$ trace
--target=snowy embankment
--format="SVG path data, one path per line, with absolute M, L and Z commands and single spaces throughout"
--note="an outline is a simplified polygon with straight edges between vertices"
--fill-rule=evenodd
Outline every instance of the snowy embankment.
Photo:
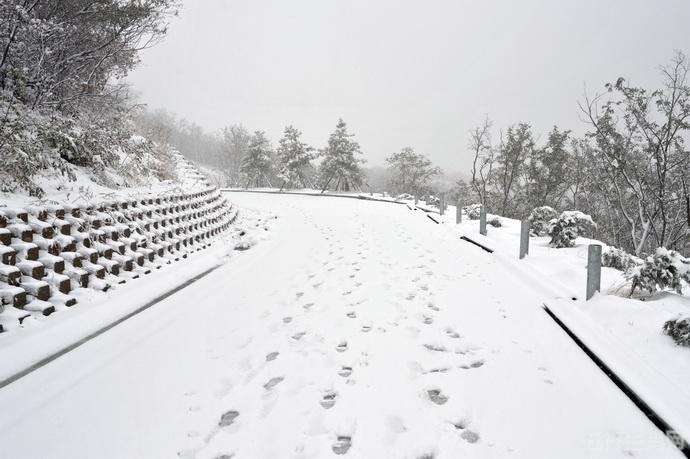
M 638 395 L 685 439 L 690 439 L 690 356 L 690 348 L 677 346 L 671 338 L 662 333 L 663 324 L 668 320 L 690 315 L 690 297 L 666 292 L 647 297 L 627 298 L 630 288 L 621 271 L 606 267 L 602 268 L 601 292 L 589 301 L 585 301 L 587 248 L 590 243 L 601 244 L 606 250 L 606 244 L 586 238 L 578 238 L 574 248 L 553 248 L 549 246 L 549 237 L 530 237 L 529 256 L 519 261 L 520 221 L 499 217 L 502 227 L 487 226 L 488 236 L 479 235 L 479 220 L 469 220 L 464 214 L 462 223 L 456 226 L 456 207 L 449 206 L 444 216 L 434 215 L 448 230 L 460 236 L 464 235 L 493 250 L 495 257 L 537 291 L 542 292 L 545 304 Z
M 195 167 L 178 156 L 178 183 L 159 183 L 148 189 L 106 189 L 86 200 L 83 194 L 87 182 L 61 186 L 50 193 L 51 201 L 37 201 L 25 195 L 14 194 L 2 196 L 0 210 L 0 326 L 0 380 L 5 381 L 45 358 L 140 308 L 179 285 L 219 265 L 235 247 L 250 247 L 262 217 L 249 213 L 228 232 L 238 215 L 237 210 L 203 179 Z M 78 199 L 70 198 L 76 190 L 83 190 Z M 47 181 L 43 184 L 49 191 L 53 182 Z M 213 253 L 199 251 L 214 246 Z

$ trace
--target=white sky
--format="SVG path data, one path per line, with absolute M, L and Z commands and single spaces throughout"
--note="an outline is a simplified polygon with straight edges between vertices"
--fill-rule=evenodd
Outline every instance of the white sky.
M 669 61 L 676 49 L 690 54 L 690 0 L 459 1 L 343 0 L 186 0 L 180 17 L 173 22 L 165 42 L 144 53 L 142 65 L 129 78 L 151 108 L 164 107 L 212 131 L 237 122 L 252 130 L 265 129 L 275 145 L 286 123 L 303 130 L 306 141 L 322 148 L 340 116 L 344 118 L 360 143 L 371 166 L 382 164 L 385 157 L 407 145 L 425 154 L 449 172 L 468 168 L 467 132 L 489 114 L 498 129 L 520 121 L 530 122 L 541 137 L 554 124 L 583 133 L 577 105 L 586 85 L 591 93 L 621 75 L 638 84 L 656 87 L 659 83 L 658 66 Z

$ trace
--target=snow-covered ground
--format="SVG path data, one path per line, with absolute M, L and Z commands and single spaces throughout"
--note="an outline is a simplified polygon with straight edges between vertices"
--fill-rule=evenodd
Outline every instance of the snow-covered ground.
M 667 458 L 683 456 L 543 312 L 544 291 L 527 282 L 500 254 L 492 255 L 458 238 L 448 225 L 435 225 L 418 211 L 386 203 L 292 195 L 233 193 L 228 197 L 245 211 L 278 214 L 268 239 L 235 257 L 202 279 L 0 391 L 0 442 L 3 456 L 14 458 L 171 458 L 181 458 L 356 457 L 589 458 L 610 457 Z
M 24 320 L 20 326 L 0 334 L 0 381 L 4 381 L 54 353 L 79 341 L 120 319 L 195 278 L 226 263 L 236 255 L 235 247 L 242 246 L 251 247 L 267 237 L 273 222 L 273 217 L 264 213 L 245 211 L 238 215 L 231 229 L 209 242 L 209 247 L 196 252 L 192 246 L 186 254 L 186 258 L 173 262 L 174 256 L 159 259 L 160 269 L 152 269 L 151 273 L 123 284 L 115 284 L 106 292 L 85 288 L 77 288 L 71 292 L 78 300 L 75 306 L 61 308 L 49 316 L 36 315 Z
M 443 217 L 434 216 L 443 222 L 442 226 L 452 234 L 465 235 L 495 250 L 494 256 L 535 290 L 543 292 L 542 301 L 619 376 L 686 440 L 690 437 L 690 348 L 675 345 L 672 339 L 662 333 L 662 326 L 667 320 L 690 315 L 690 297 L 665 292 L 649 296 L 628 297 L 630 286 L 620 271 L 606 267 L 602 268 L 602 292 L 589 301 L 585 302 L 587 252 L 589 243 L 606 245 L 594 240 L 579 238 L 574 248 L 560 249 L 549 247 L 549 237 L 530 237 L 530 253 L 524 260 L 518 260 L 520 227 L 519 221 L 501 217 L 502 227 L 497 228 L 487 225 L 488 236 L 479 235 L 479 221 L 465 218 L 460 225 L 455 225 L 456 211 L 452 205 Z
M 79 166 L 71 166 L 74 176 L 74 180 L 55 174 L 34 179 L 45 192 L 45 197 L 39 198 L 31 196 L 26 192 L 20 192 L 10 193 L 0 192 L 0 207 L 23 207 L 29 205 L 62 204 L 69 204 L 73 206 L 87 205 L 122 199 L 137 199 L 141 197 L 148 197 L 153 194 L 161 195 L 195 191 L 208 188 L 209 184 L 206 177 L 200 172 L 198 167 L 186 160 L 179 154 L 175 153 L 177 180 L 158 180 L 154 176 L 146 177 L 146 185 L 136 186 L 118 186 L 126 180 L 111 170 L 107 175 L 113 186 L 100 185 L 94 177 L 94 173 L 87 168 Z

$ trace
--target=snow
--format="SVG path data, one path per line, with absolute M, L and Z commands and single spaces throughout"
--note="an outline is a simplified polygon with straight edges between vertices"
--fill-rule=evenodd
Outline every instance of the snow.
M 157 259 L 162 265 L 160 269 L 138 279 L 132 279 L 124 285 L 114 282 L 112 288 L 105 293 L 87 288 L 78 288 L 71 292 L 79 301 L 74 306 L 57 311 L 49 317 L 33 316 L 24 320 L 23 325 L 0 334 L 0 382 L 10 377 L 60 349 L 71 345 L 145 305 L 178 286 L 198 276 L 227 262 L 234 256 L 233 248 L 240 243 L 250 247 L 267 237 L 269 233 L 263 228 L 270 228 L 273 222 L 271 215 L 246 212 L 240 213 L 232 230 L 213 241 L 210 247 L 197 252 L 191 250 L 185 260 L 166 264 L 165 259 Z
M 71 165 L 76 179 L 72 180 L 53 174 L 35 178 L 35 182 L 45 191 L 46 198 L 37 198 L 21 192 L 13 193 L 0 192 L 0 207 L 20 208 L 32 205 L 60 204 L 85 205 L 120 199 L 136 199 L 144 196 L 148 198 L 151 194 L 179 193 L 184 190 L 188 192 L 208 187 L 204 182 L 205 178 L 197 172 L 197 167 L 190 164 L 179 155 L 175 155 L 177 162 L 178 181 L 161 181 L 152 176 L 146 178 L 147 185 L 130 187 L 124 186 L 114 188 L 99 184 L 94 179 L 94 173 L 87 168 Z M 111 172 L 110 179 L 114 184 L 123 183 L 124 179 Z
M 553 248 L 549 246 L 549 237 L 530 237 L 529 255 L 523 260 L 518 260 L 520 227 L 520 221 L 501 217 L 503 228 L 488 227 L 488 236 L 479 235 L 479 221 L 465 218 L 460 225 L 455 225 L 455 207 L 450 207 L 443 219 L 445 228 L 452 234 L 464 235 L 493 249 L 495 257 L 509 270 L 540 294 L 541 300 L 589 347 L 610 367 L 668 423 L 685 439 L 690 438 L 690 389 L 687 383 L 690 379 L 690 348 L 675 345 L 671 338 L 662 334 L 662 326 L 667 320 L 690 315 L 690 297 L 665 292 L 646 298 L 627 298 L 631 286 L 621 271 L 602 267 L 602 292 L 591 301 L 585 303 L 587 252 L 589 243 L 601 244 L 605 252 L 608 247 L 599 241 L 579 237 L 572 248 Z
M 266 239 L 235 255 L 209 275 L 0 391 L 0 440 L 5 455 L 15 458 L 136 457 L 185 458 L 344 457 L 529 458 L 607 458 L 611 457 L 672 458 L 683 456 L 541 310 L 545 292 L 522 280 L 506 253 L 489 254 L 457 237 L 457 228 L 434 224 L 419 211 L 388 203 L 287 194 L 233 193 L 228 196 L 244 212 L 278 215 Z M 229 247 L 219 244 L 202 257 L 218 258 Z M 22 341 L 2 348 L 22 354 Z M 134 299 L 122 298 L 124 308 Z

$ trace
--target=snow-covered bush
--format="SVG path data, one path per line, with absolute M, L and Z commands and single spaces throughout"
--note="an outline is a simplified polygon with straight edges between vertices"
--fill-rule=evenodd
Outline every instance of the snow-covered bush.
M 541 206 L 533 209 L 528 218 L 530 223 L 530 234 L 533 236 L 546 236 L 549 222 L 557 217 L 558 215 L 557 211 L 551 207 L 547 206 Z
M 473 204 L 463 207 L 463 210 L 470 220 L 479 220 L 480 218 L 481 208 L 481 204 Z
M 495 227 L 501 227 L 502 225 L 502 224 L 501 220 L 497 217 L 493 216 L 495 217 L 490 218 L 487 223 L 492 226 Z
M 608 248 L 602 252 L 602 266 L 616 269 L 622 271 L 626 271 L 642 263 L 642 260 L 628 253 L 621 249 L 614 247 L 606 247 Z
M 429 206 L 438 207 L 440 206 L 440 198 L 433 195 L 429 195 L 424 198 L 424 202 Z
M 578 211 L 563 211 L 559 217 L 551 220 L 548 225 L 548 234 L 551 238 L 550 245 L 557 248 L 562 248 L 573 247 L 577 237 L 591 235 L 596 228 L 596 225 L 590 216 Z
M 631 295 L 638 288 L 652 293 L 659 290 L 663 290 L 669 288 L 682 295 L 683 281 L 690 283 L 690 260 L 681 256 L 678 252 L 661 247 L 657 249 L 653 255 L 646 258 L 642 264 L 631 269 L 626 274 L 626 278 L 632 282 Z
M 669 336 L 679 345 L 690 347 L 690 317 L 674 319 L 664 322 L 663 331 L 664 333 Z
M 175 0 L 144 0 L 137 2 L 103 0 L 87 6 L 84 2 L 57 1 L 35 2 L 31 6 L 15 1 L 0 2 L 0 23 L 12 33 L 3 38 L 2 81 L 0 92 L 0 112 L 3 118 L 0 128 L 0 192 L 28 191 L 31 196 L 43 197 L 45 178 L 59 177 L 70 181 L 76 179 L 76 171 L 80 166 L 95 181 L 109 186 L 111 182 L 136 181 L 145 182 L 150 175 L 143 157 L 155 154 L 149 144 L 129 141 L 135 133 L 131 122 L 134 104 L 127 94 L 126 87 L 119 82 L 139 62 L 138 55 L 143 41 L 154 43 L 165 34 L 168 18 L 175 14 Z
M 414 196 L 407 193 L 404 193 L 399 195 L 394 199 L 399 200 L 414 200 Z

